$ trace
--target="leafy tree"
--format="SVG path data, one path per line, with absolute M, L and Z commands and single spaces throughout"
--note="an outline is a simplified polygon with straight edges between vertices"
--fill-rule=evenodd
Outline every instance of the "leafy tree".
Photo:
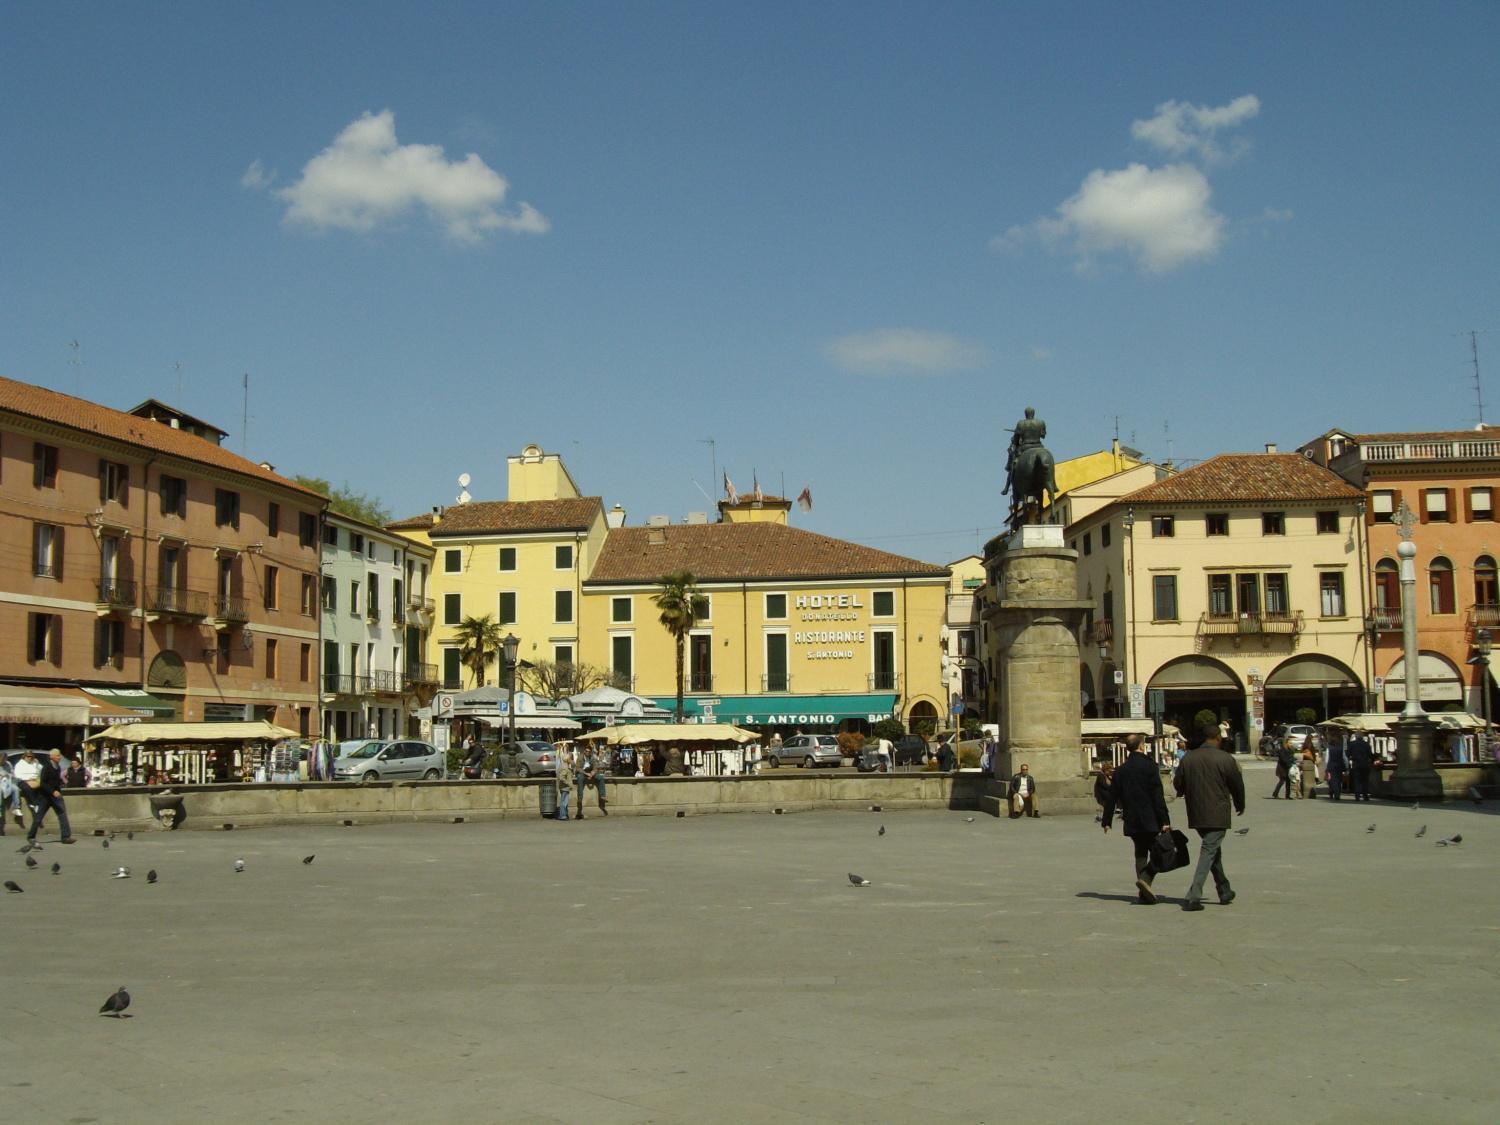
M 659 591 L 652 599 L 660 611 L 659 621 L 674 638 L 676 655 L 676 722 L 683 722 L 684 670 L 685 640 L 701 615 L 707 613 L 707 600 L 697 587 L 693 575 L 687 570 L 679 569 L 664 576 L 658 581 Z
M 1317 713 L 1312 707 L 1301 707 L 1296 710 L 1295 715 L 1295 719 L 1297 723 L 1307 725 L 1314 724 L 1317 720 Z
M 325 479 L 298 475 L 292 478 L 298 485 L 329 497 L 331 510 L 377 526 L 382 526 L 392 520 L 391 512 L 378 498 L 355 490 L 346 482 L 336 488 Z
M 878 721 L 871 725 L 869 738 L 877 740 L 883 738 L 893 742 L 902 737 L 907 732 L 899 719 L 887 718 Z
M 485 685 L 485 669 L 498 655 L 504 635 L 500 624 L 487 614 L 481 617 L 465 617 L 456 629 L 455 638 L 460 642 L 460 662 L 474 673 L 476 686 L 481 687 Z

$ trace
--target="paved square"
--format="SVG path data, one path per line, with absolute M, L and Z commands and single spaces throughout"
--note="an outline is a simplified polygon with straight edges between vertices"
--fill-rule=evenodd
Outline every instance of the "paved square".
M 13 829 L 0 842 L 0 870 L 26 890 L 0 899 L 6 950 L 3 1094 L 6 1117 L 19 1121 L 854 1121 L 1493 1121 L 1500 1090 L 1494 1058 L 1500 913 L 1494 890 L 1500 823 L 1488 810 L 1266 801 L 1257 792 L 1225 858 L 1239 901 L 1198 914 L 1134 904 L 1129 842 L 1080 816 L 1016 822 L 952 812 L 630 818 L 156 834 L 65 847 L 49 842 L 28 871 Z M 129 1020 L 96 1017 L 98 1005 L 122 982 L 135 996 Z M 1187 871 L 1159 880 L 1168 895 L 1186 888 Z M 1434 846 L 1455 831 L 1465 836 L 1457 849 Z M 874 885 L 850 887 L 850 870 Z

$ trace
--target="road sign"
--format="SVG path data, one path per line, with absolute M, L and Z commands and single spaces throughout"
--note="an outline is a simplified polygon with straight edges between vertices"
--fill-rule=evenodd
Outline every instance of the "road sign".
M 1165 710 L 1165 693 L 1163 689 L 1150 689 L 1148 693 L 1148 709 L 1151 714 L 1156 715 L 1162 714 Z
M 955 715 L 962 715 L 965 709 L 964 703 L 962 699 L 954 699 L 950 708 L 950 712 Z
M 1374 687 L 1377 692 L 1383 688 L 1385 683 L 1385 678 L 1382 676 L 1376 676 L 1374 679 Z
M 1130 717 L 1135 718 L 1145 718 L 1145 686 L 1136 682 L 1129 685 Z
M 454 698 L 451 694 L 438 694 L 434 700 L 433 715 L 437 717 L 447 716 L 452 714 Z
M 497 704 L 498 713 L 502 715 L 508 715 L 510 710 L 510 705 L 508 700 L 499 700 Z

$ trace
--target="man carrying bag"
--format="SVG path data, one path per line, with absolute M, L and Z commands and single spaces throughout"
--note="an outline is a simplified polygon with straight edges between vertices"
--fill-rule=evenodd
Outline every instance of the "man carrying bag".
M 1154 875 L 1186 865 L 1187 859 L 1176 862 L 1177 844 L 1171 829 L 1160 772 L 1152 758 L 1142 749 L 1143 739 L 1138 733 L 1126 736 L 1127 757 L 1115 771 L 1113 784 L 1106 793 L 1101 824 L 1106 833 L 1110 830 L 1116 805 L 1123 809 L 1122 830 L 1133 842 L 1138 901 L 1152 906 L 1158 901 L 1152 886 Z M 1184 854 L 1187 840 L 1179 833 L 1175 836 L 1182 839 Z

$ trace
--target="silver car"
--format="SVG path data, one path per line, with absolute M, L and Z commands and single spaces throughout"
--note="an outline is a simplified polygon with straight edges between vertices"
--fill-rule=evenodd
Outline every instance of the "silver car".
M 516 751 L 516 767 L 521 777 L 544 776 L 555 776 L 557 771 L 558 753 L 552 743 L 537 739 L 503 744 L 501 748 L 501 762 L 504 768 L 510 769 L 511 752 Z
M 369 739 L 340 743 L 339 756 L 333 764 L 334 777 L 338 780 L 379 781 L 386 780 L 417 779 L 435 780 L 443 777 L 446 767 L 446 755 L 430 743 L 412 740 L 387 741 Z
M 821 765 L 836 767 L 841 764 L 842 755 L 836 739 L 832 734 L 796 735 L 784 741 L 779 748 L 771 749 L 768 753 L 769 764 L 774 768 L 783 762 L 800 765 L 805 768 L 814 768 Z

